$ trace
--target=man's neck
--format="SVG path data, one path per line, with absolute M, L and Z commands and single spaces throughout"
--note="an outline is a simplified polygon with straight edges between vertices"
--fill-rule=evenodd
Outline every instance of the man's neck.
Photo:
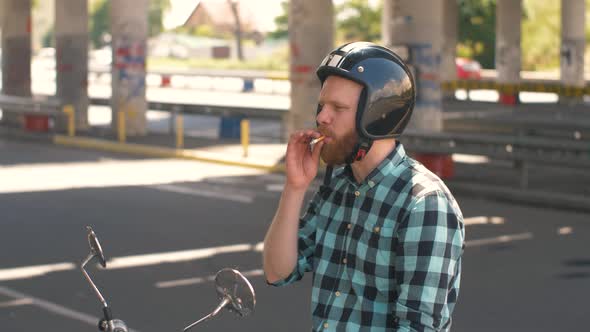
M 384 139 L 382 140 L 376 140 L 373 144 L 369 151 L 366 155 L 361 161 L 353 162 L 351 166 L 353 174 L 357 183 L 362 183 L 365 179 L 396 147 L 396 139 Z

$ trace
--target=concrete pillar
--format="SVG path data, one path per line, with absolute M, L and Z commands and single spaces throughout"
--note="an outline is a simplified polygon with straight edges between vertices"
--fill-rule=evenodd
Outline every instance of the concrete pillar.
M 332 0 L 291 0 L 289 14 L 290 63 L 291 103 L 290 111 L 284 119 L 285 125 L 285 140 L 293 131 L 305 128 L 314 128 L 320 84 L 315 73 L 316 69 L 323 59 L 334 47 L 333 37 L 334 33 L 333 10 Z
M 28 97 L 31 96 L 31 0 L 2 0 L 0 11 L 0 15 L 3 15 L 2 24 L 2 93 L 7 95 L 22 96 Z M 11 112 L 3 112 L 2 123 L 10 125 L 19 125 L 23 124 L 22 117 L 15 113 Z M 44 121 L 47 121 L 46 116 Z
M 585 86 L 584 67 L 585 39 L 585 17 L 586 7 L 585 0 L 562 0 L 561 19 L 562 31 L 561 35 L 562 41 L 560 56 L 561 82 L 567 86 L 573 86 L 581 88 Z M 568 103 L 583 101 L 583 97 L 564 96 L 560 96 L 560 101 Z
M 414 71 L 417 88 L 417 100 L 411 120 L 408 126 L 409 130 L 423 130 L 433 132 L 438 132 L 443 130 L 441 81 L 449 72 L 442 72 L 443 50 L 448 54 L 453 53 L 452 60 L 454 69 L 454 53 L 444 45 L 453 35 L 447 34 L 451 29 L 451 20 L 457 22 L 455 18 L 444 18 L 456 4 L 452 4 L 448 1 L 432 0 L 414 1 L 410 0 L 385 0 L 383 15 L 383 38 L 384 44 L 395 49 L 402 49 L 407 46 L 409 57 L 408 62 Z M 452 160 L 450 155 L 432 154 L 420 154 L 412 153 L 413 157 L 421 162 L 432 171 L 444 179 L 452 176 L 453 168 Z M 449 59 L 445 59 L 445 66 L 449 63 Z
M 442 131 L 442 118 L 441 101 L 442 97 L 440 85 L 441 81 L 441 67 L 444 38 L 443 0 L 425 0 L 417 2 L 410 0 L 384 0 L 384 14 L 391 15 L 382 19 L 388 28 L 384 32 L 383 39 L 385 45 L 395 48 L 402 47 L 408 47 L 410 57 L 408 61 L 414 70 L 417 83 L 417 101 L 409 128 L 420 129 L 431 131 Z
M 520 79 L 521 61 L 521 28 L 522 6 L 522 0 L 497 0 L 496 11 L 496 44 L 495 61 L 498 83 L 511 85 L 519 83 Z M 518 101 L 518 92 L 509 89 L 500 92 L 500 103 L 508 105 L 515 105 Z
M 441 81 L 446 82 L 455 81 L 457 78 L 457 74 L 455 62 L 456 54 L 456 49 L 458 37 L 458 16 L 459 10 L 457 0 L 441 0 L 443 3 L 443 39 L 441 53 Z M 442 94 L 444 99 L 455 99 L 455 91 L 443 91 Z
M 149 0 L 111 0 L 111 26 L 113 59 L 112 72 L 112 90 L 113 130 L 118 127 L 118 111 L 124 112 L 125 116 L 126 133 L 131 136 L 138 135 L 145 135 L 147 130 L 146 112 L 147 108 L 146 93 L 146 67 L 148 24 L 148 10 Z
M 63 105 L 72 104 L 75 110 L 76 128 L 83 129 L 88 127 L 88 96 L 87 87 L 88 65 L 88 46 L 89 42 L 88 29 L 88 1 L 55 0 L 56 66 L 56 92 Z M 66 118 L 57 123 L 59 129 L 65 128 Z

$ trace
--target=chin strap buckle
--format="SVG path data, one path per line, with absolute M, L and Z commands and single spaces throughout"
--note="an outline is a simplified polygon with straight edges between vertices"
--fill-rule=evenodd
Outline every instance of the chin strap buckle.
M 355 161 L 359 161 L 363 159 L 365 156 L 367 152 L 368 151 L 364 148 L 360 148 L 357 152 L 356 156 L 355 157 Z

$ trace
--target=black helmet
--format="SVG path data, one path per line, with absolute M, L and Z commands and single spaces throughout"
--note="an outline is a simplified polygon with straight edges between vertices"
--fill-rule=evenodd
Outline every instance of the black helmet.
M 352 42 L 339 47 L 328 54 L 321 63 L 316 72 L 322 84 L 329 75 L 336 75 L 356 82 L 364 86 L 360 97 L 356 117 L 356 128 L 360 141 L 349 161 L 362 159 L 374 140 L 399 137 L 402 133 L 409 121 L 414 107 L 416 96 L 414 79 L 409 69 L 399 56 L 387 48 L 368 42 Z

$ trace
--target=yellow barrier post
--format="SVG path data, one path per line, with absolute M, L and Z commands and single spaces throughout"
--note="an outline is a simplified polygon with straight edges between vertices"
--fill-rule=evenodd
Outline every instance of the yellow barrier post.
M 75 135 L 75 111 L 73 105 L 69 104 L 63 106 L 63 112 L 66 114 L 67 118 L 67 128 L 68 136 L 70 137 L 74 137 Z
M 245 158 L 248 157 L 249 136 L 249 120 L 245 119 L 241 120 L 241 141 L 244 151 L 244 155 L 243 155 Z
M 181 114 L 177 114 L 179 115 L 176 115 L 176 125 L 175 123 L 176 129 L 176 148 L 181 150 L 184 146 L 184 135 L 183 130 L 184 132 L 183 125 L 183 117 Z
M 118 140 L 121 144 L 126 142 L 126 119 L 125 112 L 121 110 L 119 111 L 118 112 Z

